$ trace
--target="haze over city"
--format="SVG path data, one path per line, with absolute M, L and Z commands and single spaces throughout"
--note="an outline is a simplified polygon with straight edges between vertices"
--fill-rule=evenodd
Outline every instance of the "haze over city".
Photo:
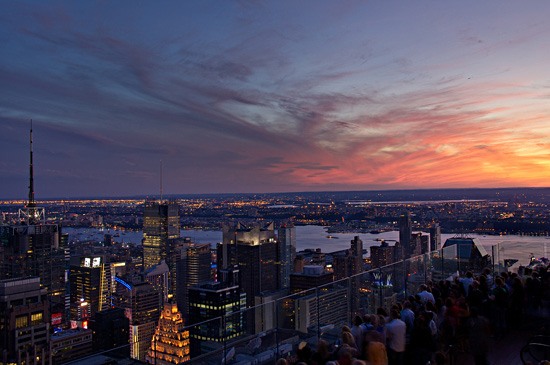
M 485 187 L 548 186 L 550 142 L 550 72 L 546 62 L 550 57 L 550 2 L 466 1 L 457 2 L 409 1 L 363 2 L 359 1 L 183 2 L 4 2 L 0 16 L 0 199 L 26 197 L 28 176 L 28 131 L 33 118 L 36 198 L 88 196 L 123 196 L 159 192 L 159 160 L 163 160 L 165 194 L 193 193 L 405 189 Z

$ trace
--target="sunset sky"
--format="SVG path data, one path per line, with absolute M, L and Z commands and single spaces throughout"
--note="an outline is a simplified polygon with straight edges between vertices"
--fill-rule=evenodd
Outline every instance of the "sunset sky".
M 159 191 L 159 160 L 163 160 L 165 194 L 236 192 L 261 192 L 476 187 L 550 186 L 550 2 L 545 0 L 521 1 L 387 1 L 129 1 L 3 1 L 0 21 L 0 199 L 27 197 L 29 119 L 34 121 L 35 181 L 37 198 L 59 197 L 153 195 Z

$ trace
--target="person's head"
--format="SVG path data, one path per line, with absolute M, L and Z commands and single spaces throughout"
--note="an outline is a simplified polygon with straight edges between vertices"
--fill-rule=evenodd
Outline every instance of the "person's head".
M 373 328 L 374 327 L 378 326 L 378 316 L 375 314 L 371 314 L 369 317 L 369 321 L 368 323 L 372 324 Z
M 393 319 L 398 319 L 399 317 L 399 312 L 397 310 L 393 309 L 394 310 L 391 310 L 390 314 L 390 318 Z
M 341 365 L 351 365 L 353 358 L 352 354 L 348 345 L 343 345 L 341 350 L 338 352 L 338 356 L 337 363 Z
M 345 324 L 342 328 L 342 333 L 347 332 L 351 333 L 351 329 L 346 325 Z
M 371 319 L 371 315 L 365 314 L 363 317 L 363 322 L 366 324 L 370 324 L 372 323 Z
M 356 347 L 355 339 L 354 339 L 353 335 L 349 332 L 343 332 L 342 335 L 342 342 L 352 347 Z
M 421 291 L 425 291 L 427 290 L 427 286 L 425 284 L 421 284 L 419 288 L 420 291 L 423 292 Z
M 467 271 L 469 272 L 466 272 L 466 277 L 469 278 L 473 278 L 473 273 L 471 271 Z
M 282 358 L 281 358 L 277 360 L 276 365 L 288 365 L 288 361 L 286 359 Z
M 360 316 L 356 315 L 354 318 L 353 323 L 356 326 L 360 326 L 363 322 L 362 318 Z
M 328 357 L 330 353 L 329 349 L 329 345 L 328 342 L 322 339 L 320 339 L 317 346 L 317 353 L 323 358 L 324 358 Z
M 302 361 L 307 362 L 311 359 L 312 351 L 310 347 L 307 343 L 308 342 L 302 341 L 298 346 L 297 352 L 296 353 L 299 361 Z

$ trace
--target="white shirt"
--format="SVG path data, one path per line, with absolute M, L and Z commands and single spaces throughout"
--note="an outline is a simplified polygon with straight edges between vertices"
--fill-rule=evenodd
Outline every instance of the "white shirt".
M 406 345 L 406 323 L 399 319 L 394 319 L 385 325 L 386 332 L 387 344 L 389 348 L 396 352 L 404 352 Z
M 422 303 L 430 302 L 434 304 L 435 304 L 435 300 L 433 294 L 425 290 L 417 294 L 420 296 Z
M 472 283 L 473 283 L 474 279 L 472 278 L 464 277 L 466 278 L 461 278 L 459 279 L 463 286 L 465 291 L 466 296 L 468 296 L 469 292 L 469 288 Z

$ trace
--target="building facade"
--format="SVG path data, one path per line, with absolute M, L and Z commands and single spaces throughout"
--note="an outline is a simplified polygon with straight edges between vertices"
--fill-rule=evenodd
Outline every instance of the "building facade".
M 180 237 L 179 207 L 176 203 L 165 201 L 147 201 L 144 208 L 143 231 L 143 269 L 146 271 L 164 260 L 166 262 L 170 254 L 170 240 Z
M 49 306 L 47 290 L 42 288 L 38 277 L 0 280 L 0 361 L 4 364 L 39 364 L 48 363 L 49 355 L 50 329 L 49 316 Z
M 189 312 L 191 320 L 191 324 L 198 324 L 191 328 L 192 354 L 195 356 L 216 347 L 216 345 L 236 338 L 244 334 L 245 324 L 245 319 L 246 295 L 242 293 L 237 282 L 212 282 L 194 286 L 189 289 Z
M 166 303 L 162 311 L 153 337 L 145 359 L 147 363 L 152 364 L 164 365 L 181 364 L 190 360 L 190 347 L 189 330 L 184 330 L 185 324 L 182 315 L 175 303 Z

